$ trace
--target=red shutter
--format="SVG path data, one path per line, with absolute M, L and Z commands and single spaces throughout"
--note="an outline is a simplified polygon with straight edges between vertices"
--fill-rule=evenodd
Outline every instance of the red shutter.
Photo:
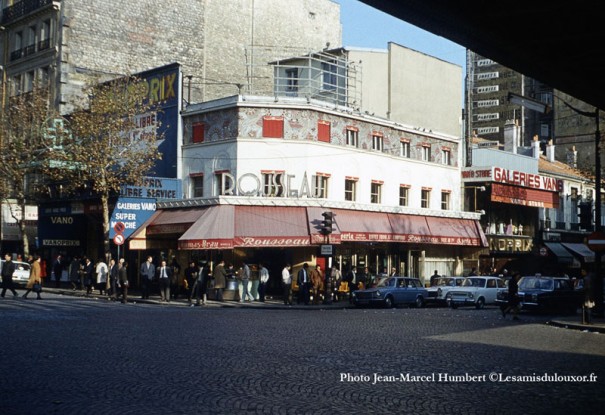
M 320 120 L 319 122 L 318 120 L 318 141 L 322 142 L 326 142 L 329 143 L 330 141 L 331 131 L 331 127 L 330 122 Z
M 202 123 L 195 123 L 193 125 L 192 142 L 195 143 L 200 143 L 204 142 L 204 135 L 205 125 Z
M 263 137 L 268 138 L 283 138 L 283 132 L 284 128 L 283 117 L 273 117 L 267 116 L 263 118 Z

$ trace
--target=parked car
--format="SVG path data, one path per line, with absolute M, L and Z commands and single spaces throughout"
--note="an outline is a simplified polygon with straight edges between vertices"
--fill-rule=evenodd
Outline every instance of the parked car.
M 542 276 L 538 274 L 533 276 L 525 276 L 520 279 L 518 285 L 519 287 L 518 292 L 521 308 L 528 310 L 553 311 L 561 311 L 575 313 L 582 304 L 584 299 L 584 290 L 581 288 L 575 289 L 570 279 L 563 277 Z M 500 296 L 499 301 L 505 300 L 507 296 Z
M 476 277 L 467 277 L 463 282 L 461 286 L 451 290 L 446 296 L 446 301 L 449 306 L 453 308 L 465 305 L 474 305 L 477 309 L 481 309 L 487 304 L 495 304 L 498 292 L 505 289 L 505 284 L 502 278 L 493 276 L 478 276 Z
M 28 283 L 30 272 L 30 268 L 31 268 L 30 264 L 26 262 L 16 261 L 12 261 L 15 265 L 15 271 L 13 275 L 13 282 L 18 285 L 24 285 Z M 4 266 L 5 260 L 0 260 L 0 270 Z
M 426 299 L 427 304 L 431 303 L 445 305 L 446 303 L 446 296 L 448 292 L 455 288 L 460 286 L 465 279 L 465 277 L 461 276 L 452 276 L 450 277 L 444 276 L 438 278 L 434 281 L 434 285 L 427 288 L 428 296 Z
M 427 296 L 427 291 L 423 286 L 420 279 L 395 276 L 384 279 L 375 287 L 362 290 L 353 291 L 353 301 L 356 306 L 369 305 L 381 305 L 388 308 L 403 304 L 414 305 L 418 307 L 424 307 Z

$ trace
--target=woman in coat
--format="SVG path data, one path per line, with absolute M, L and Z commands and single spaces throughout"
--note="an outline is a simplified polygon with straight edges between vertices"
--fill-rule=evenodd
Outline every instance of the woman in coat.
M 34 284 L 42 284 L 40 257 L 39 255 L 35 255 L 34 260 L 31 267 L 29 279 L 26 285 L 26 291 L 22 298 L 27 298 L 28 294 L 33 290 Z M 37 299 L 41 299 L 40 292 L 36 292 L 37 296 Z

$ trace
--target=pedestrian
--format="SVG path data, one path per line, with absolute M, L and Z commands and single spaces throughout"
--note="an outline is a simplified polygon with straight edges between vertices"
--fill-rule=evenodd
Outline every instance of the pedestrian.
M 162 260 L 160 266 L 157 271 L 157 276 L 159 284 L 160 292 L 160 302 L 170 302 L 170 292 L 172 272 L 172 267 L 167 266 L 166 260 Z
M 102 259 L 98 259 L 95 271 L 96 275 L 96 286 L 99 291 L 100 295 L 103 295 L 106 289 L 107 280 L 108 276 L 108 268 L 106 263 Z
M 260 303 L 265 301 L 265 297 L 266 289 L 269 279 L 269 272 L 266 267 L 264 263 L 260 263 L 259 266 L 260 267 L 259 274 L 259 286 L 258 291 L 259 295 L 259 299 Z
M 152 261 L 153 261 L 152 256 L 148 256 L 146 261 L 142 263 L 140 269 L 141 283 L 141 287 L 142 299 L 148 299 L 152 281 L 155 276 L 155 266 Z
M 583 268 L 581 271 L 583 288 L 584 292 L 584 301 L 582 304 L 583 323 L 588 324 L 592 324 L 592 310 L 595 305 L 595 301 L 593 293 L 594 276 L 593 272 L 589 273 Z
M 110 297 L 110 299 L 117 300 L 118 296 L 118 289 L 119 267 L 116 263 L 115 259 L 111 258 L 109 262 L 108 271 L 109 278 L 108 281 L 109 285 L 108 294 Z
M 468 276 L 478 276 L 477 270 L 476 267 L 472 267 L 471 271 Z
M 305 305 L 309 305 L 310 297 L 310 283 L 311 285 L 310 277 L 308 269 L 308 264 L 304 263 L 302 268 L 299 271 L 297 275 L 297 283 L 299 287 L 298 297 L 297 300 L 297 304 L 300 304 L 302 301 Z
M 122 258 L 120 260 L 120 264 L 118 270 L 118 282 L 120 287 L 122 291 L 122 298 L 121 302 L 125 304 L 127 303 L 129 282 L 128 279 L 128 263 Z
M 95 269 L 93 264 L 90 258 L 86 257 L 85 259 L 85 263 L 83 267 L 84 285 L 86 288 L 86 296 L 89 296 L 92 292 L 94 281 L 94 277 Z
M 218 264 L 214 269 L 212 275 L 214 280 L 215 298 L 218 301 L 223 301 L 223 290 L 225 289 L 226 283 L 227 274 L 225 270 L 224 264 L 224 260 L 220 260 Z
M 372 278 L 368 267 L 364 267 L 363 271 L 362 272 L 358 277 L 358 288 L 361 289 L 365 289 L 365 288 L 370 286 Z
M 292 283 L 292 277 L 290 272 L 291 266 L 288 262 L 285 266 L 282 271 L 282 278 L 283 296 L 283 300 L 285 305 L 292 305 L 291 287 Z
M 196 306 L 206 305 L 207 299 L 207 286 L 209 274 L 209 263 L 201 263 L 197 269 L 197 279 L 195 285 L 195 290 Z
M 316 265 L 316 269 L 311 271 L 311 286 L 313 298 L 313 303 L 316 305 L 320 303 L 320 298 L 324 290 L 324 275 L 320 265 Z
M 56 288 L 60 288 L 60 284 L 63 270 L 64 268 L 63 259 L 61 255 L 62 254 L 58 254 L 52 265 L 52 268 L 51 273 L 55 281 L 55 284 Z
M 344 279 L 348 284 L 349 294 L 348 292 L 349 298 L 349 302 L 352 303 L 353 301 L 353 291 L 355 291 L 356 290 L 357 278 L 355 267 L 350 267 L 350 268 L 346 275 Z
M 501 309 L 502 317 L 505 318 L 508 313 L 512 311 L 513 315 L 513 320 L 519 320 L 517 315 L 519 310 L 520 300 L 518 296 L 518 282 L 521 277 L 520 273 L 515 273 L 508 283 L 508 291 L 507 302 L 506 306 Z
M 338 302 L 340 298 L 340 290 L 339 292 L 340 285 L 342 281 L 342 274 L 339 268 L 338 269 L 338 264 L 334 264 L 336 265 L 332 267 L 331 272 L 331 283 L 333 294 L 333 300 L 334 302 Z
M 80 283 L 80 260 L 77 255 L 73 257 L 68 268 L 69 279 L 72 286 L 73 291 L 77 290 L 78 286 Z M 80 287 L 81 289 L 81 284 Z
M 37 299 L 42 299 L 41 295 L 40 295 L 42 283 L 41 270 L 41 260 L 40 256 L 36 254 L 33 258 L 32 266 L 31 266 L 29 279 L 26 285 L 26 291 L 22 297 L 27 298 L 28 294 L 33 290 L 37 295 Z
M 394 267 L 392 267 L 391 270 L 391 272 L 389 276 L 394 277 L 392 276 L 397 276 L 397 269 Z
M 172 272 L 170 284 L 171 284 L 170 291 L 173 299 L 177 299 L 180 292 L 180 270 L 181 268 L 177 260 L 175 255 L 173 255 L 170 265 Z
M 4 298 L 7 290 L 10 290 L 12 293 L 14 298 L 18 298 L 18 295 L 14 288 L 13 275 L 16 269 L 15 263 L 13 262 L 10 254 L 6 252 L 4 262 L 1 269 L 0 274 L 2 278 L 2 288 L 1 297 Z
M 249 285 L 250 281 L 251 273 L 249 266 L 244 262 L 243 264 L 242 262 L 241 277 L 240 275 L 241 280 L 242 290 L 241 296 L 239 301 L 241 302 L 248 301 L 252 302 L 254 299 L 249 291 L 250 287 Z
M 188 302 L 192 304 L 192 299 L 195 294 L 194 290 L 195 290 L 199 273 L 199 269 L 196 265 L 196 261 L 191 261 L 187 267 L 184 272 L 184 280 L 188 289 Z
M 438 270 L 435 270 L 433 275 L 430 278 L 430 286 L 432 287 L 436 285 L 436 281 L 441 277 L 438 272 Z

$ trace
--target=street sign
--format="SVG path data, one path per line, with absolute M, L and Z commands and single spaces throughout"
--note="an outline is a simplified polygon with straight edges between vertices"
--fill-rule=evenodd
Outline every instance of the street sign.
M 587 243 L 588 248 L 595 252 L 600 252 L 605 251 L 605 233 L 597 231 L 598 232 L 594 232 L 587 237 Z
M 320 245 L 320 255 L 323 256 L 330 256 L 334 255 L 334 246 L 331 244 L 324 244 Z
M 122 234 L 126 228 L 125 224 L 122 222 L 116 222 L 113 228 L 116 233 L 118 234 Z M 115 238 L 114 239 L 115 241 Z
M 121 245 L 125 242 L 125 238 L 124 237 L 122 234 L 118 234 L 114 236 L 113 241 L 115 245 Z

